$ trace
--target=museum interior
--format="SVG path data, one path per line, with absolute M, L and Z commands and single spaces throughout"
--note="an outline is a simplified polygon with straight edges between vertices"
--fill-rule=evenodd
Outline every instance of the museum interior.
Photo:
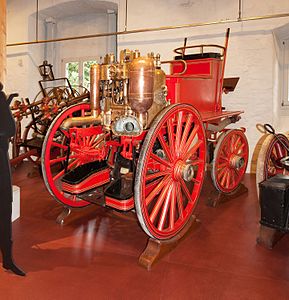
M 289 151 L 289 0 L 216 0 L 0 0 L 0 251 L 0 299 L 261 299 L 289 299 Z

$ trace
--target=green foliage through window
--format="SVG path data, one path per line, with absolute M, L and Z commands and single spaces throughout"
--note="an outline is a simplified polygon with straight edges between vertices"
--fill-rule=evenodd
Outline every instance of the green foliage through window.
M 93 60 L 89 61 L 85 61 L 83 64 L 83 86 L 88 89 L 89 89 L 90 85 L 90 69 L 91 65 L 96 64 L 97 62 L 96 60 Z
M 79 62 L 68 62 L 70 63 L 66 63 L 66 76 L 68 79 L 71 85 L 74 86 L 79 85 Z

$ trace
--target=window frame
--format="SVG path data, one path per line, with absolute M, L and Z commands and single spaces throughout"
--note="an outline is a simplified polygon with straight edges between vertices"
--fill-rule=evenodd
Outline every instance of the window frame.
M 281 74 L 282 72 L 281 81 L 281 105 L 283 109 L 289 110 L 289 35 L 287 38 L 283 38 L 281 41 L 281 51 L 282 59 Z
M 96 56 L 86 56 L 84 57 L 73 57 L 65 58 L 61 59 L 61 73 L 63 77 L 66 77 L 66 64 L 72 62 L 77 62 L 79 63 L 79 67 L 78 71 L 79 75 L 79 85 L 82 86 L 83 86 L 83 64 L 87 61 L 95 60 L 95 61 L 99 62 L 101 58 L 102 57 Z

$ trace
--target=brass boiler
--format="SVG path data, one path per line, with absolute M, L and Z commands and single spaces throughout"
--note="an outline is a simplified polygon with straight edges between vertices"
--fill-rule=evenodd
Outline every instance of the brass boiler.
M 131 61 L 129 68 L 129 93 L 128 91 L 129 104 L 133 111 L 141 114 L 146 113 L 153 104 L 154 84 L 155 67 L 153 58 L 149 57 L 136 57 Z

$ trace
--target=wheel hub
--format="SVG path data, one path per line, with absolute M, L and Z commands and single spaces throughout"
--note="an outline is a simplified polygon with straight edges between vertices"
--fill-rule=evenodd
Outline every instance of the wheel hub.
M 184 162 L 180 160 L 179 162 L 178 160 L 174 167 L 173 178 L 174 180 L 178 180 L 181 178 L 188 182 L 192 180 L 194 176 L 194 170 L 192 165 L 191 164 L 187 164 Z
M 230 158 L 230 165 L 232 168 L 239 169 L 243 167 L 245 163 L 245 162 L 244 158 L 237 155 L 232 155 Z
M 182 175 L 183 179 L 187 182 L 191 181 L 194 177 L 194 169 L 192 165 L 188 164 L 184 167 Z

